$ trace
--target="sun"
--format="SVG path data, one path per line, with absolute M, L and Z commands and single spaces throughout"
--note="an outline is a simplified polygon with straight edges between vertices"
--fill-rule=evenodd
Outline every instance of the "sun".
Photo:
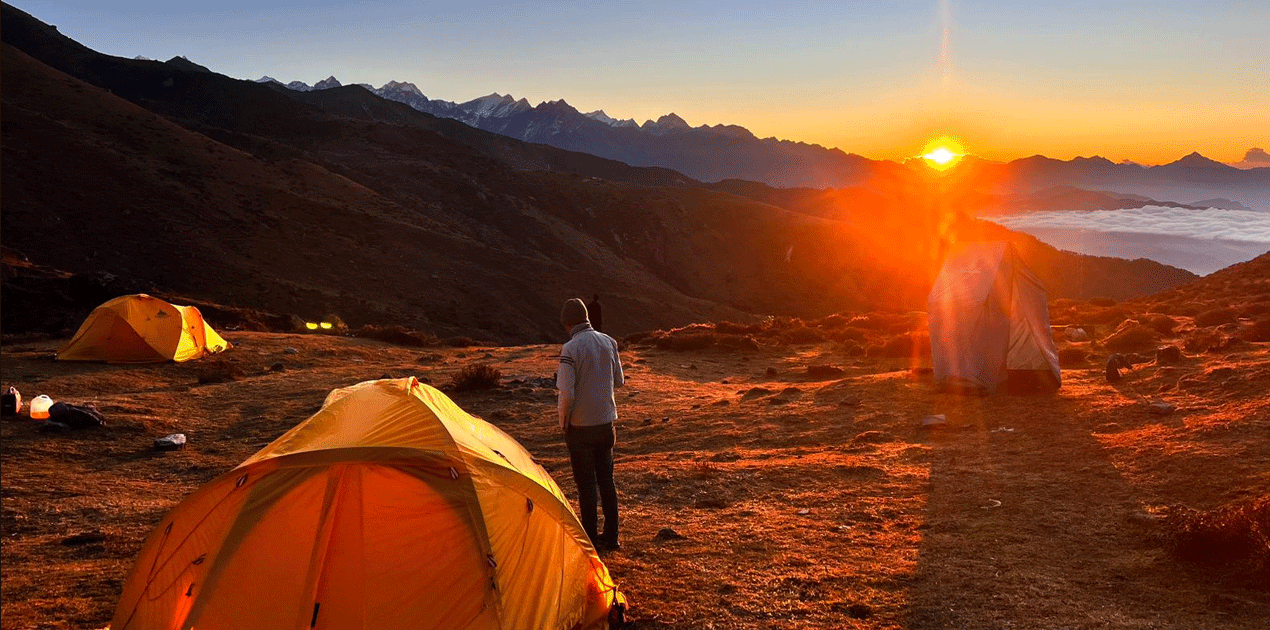
M 957 141 L 947 136 L 942 136 L 927 143 L 924 148 L 923 153 L 919 156 L 927 161 L 927 165 L 934 169 L 942 171 L 952 167 L 964 156 L 963 149 Z

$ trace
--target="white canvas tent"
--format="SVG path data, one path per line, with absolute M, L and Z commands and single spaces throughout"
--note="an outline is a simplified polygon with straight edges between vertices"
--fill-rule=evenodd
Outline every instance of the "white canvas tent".
M 934 373 L 937 382 L 945 387 L 993 391 L 1008 381 L 1057 388 L 1061 382 L 1060 368 L 1050 329 L 1047 294 L 1036 276 L 1022 263 L 1012 245 L 1005 241 L 960 243 L 950 251 L 928 297 L 928 316 Z

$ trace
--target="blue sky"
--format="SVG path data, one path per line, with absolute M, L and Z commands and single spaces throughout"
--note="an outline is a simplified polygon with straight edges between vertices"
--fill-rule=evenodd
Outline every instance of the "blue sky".
M 139 0 L 15 0 L 15 5 L 90 47 L 108 54 L 166 59 L 179 54 L 235 78 L 316 81 L 332 74 L 345 83 L 414 82 L 428 97 L 463 101 L 497 91 L 539 101 L 563 98 L 583 111 L 602 108 L 613 116 L 641 121 L 674 111 L 693 124 L 741 123 L 757 134 L 813 142 L 879 158 L 911 156 L 931 137 L 946 134 L 959 138 L 969 151 L 1001 160 L 1040 153 L 1062 158 L 1095 154 L 1150 163 L 1170 161 L 1195 149 L 1222 161 L 1238 161 L 1249 147 L 1270 144 L 1270 2 L 984 2 L 961 0 L 910 2 L 486 2 L 279 2 L 272 0 L 192 3 Z

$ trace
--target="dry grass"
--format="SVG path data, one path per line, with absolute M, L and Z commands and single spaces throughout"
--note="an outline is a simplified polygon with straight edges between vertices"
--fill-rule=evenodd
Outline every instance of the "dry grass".
M 741 355 L 708 350 L 691 357 L 645 345 L 624 352 L 629 380 L 616 394 L 621 415 L 615 468 L 623 513 L 622 550 L 604 556 L 642 628 L 659 630 L 873 628 L 881 629 L 1170 627 L 1217 630 L 1255 627 L 1270 614 L 1270 593 L 1231 579 L 1227 568 L 1173 560 L 1154 531 L 1132 524 L 1131 515 L 1176 503 L 1210 510 L 1270 485 L 1270 347 L 1195 357 L 1178 366 L 1142 366 L 1127 377 L 1122 390 L 1105 383 L 1099 370 L 1067 370 L 1058 395 L 967 398 L 937 394 L 906 357 L 844 359 L 830 342 L 809 346 L 765 345 Z M 96 402 L 111 423 L 103 430 L 50 438 L 26 422 L 0 422 L 3 475 L 3 628 L 98 628 L 106 625 L 133 557 L 146 534 L 177 501 L 313 413 L 330 389 L 395 372 L 446 384 L 471 365 L 490 364 L 524 385 L 454 393 L 462 408 L 496 423 L 525 446 L 573 498 L 567 453 L 555 424 L 554 394 L 548 383 L 559 346 L 430 350 L 423 364 L 418 350 L 348 337 L 228 333 L 238 347 L 219 358 L 242 369 L 237 382 L 199 386 L 194 365 L 120 366 L 54 364 L 41 358 L 55 341 L 3 348 L 6 381 L 76 402 Z M 1167 418 L 1148 414 L 1134 391 L 1153 392 L 1182 380 L 1188 384 L 1166 394 L 1179 410 Z M 167 453 L 150 451 L 153 438 L 179 430 L 191 437 L 188 449 Z M 843 379 L 809 383 L 807 365 L 843 366 Z M 920 418 L 946 413 L 949 427 L 937 432 L 917 430 Z M 684 539 L 657 538 L 663 528 L 675 529 Z
M 500 369 L 484 363 L 466 365 L 453 375 L 449 389 L 456 392 L 464 392 L 499 388 L 502 376 Z
M 1179 507 L 1169 511 L 1165 522 L 1168 542 L 1173 552 L 1187 560 L 1216 564 L 1232 564 L 1261 579 L 1270 579 L 1270 493 L 1256 497 L 1229 503 L 1210 510 L 1198 510 Z

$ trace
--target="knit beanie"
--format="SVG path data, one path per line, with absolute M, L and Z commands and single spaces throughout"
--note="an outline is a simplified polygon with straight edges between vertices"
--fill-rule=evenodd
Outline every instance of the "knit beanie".
M 561 324 L 567 327 L 572 327 L 589 321 L 586 307 L 583 301 L 577 298 L 573 298 L 566 301 L 561 312 Z

